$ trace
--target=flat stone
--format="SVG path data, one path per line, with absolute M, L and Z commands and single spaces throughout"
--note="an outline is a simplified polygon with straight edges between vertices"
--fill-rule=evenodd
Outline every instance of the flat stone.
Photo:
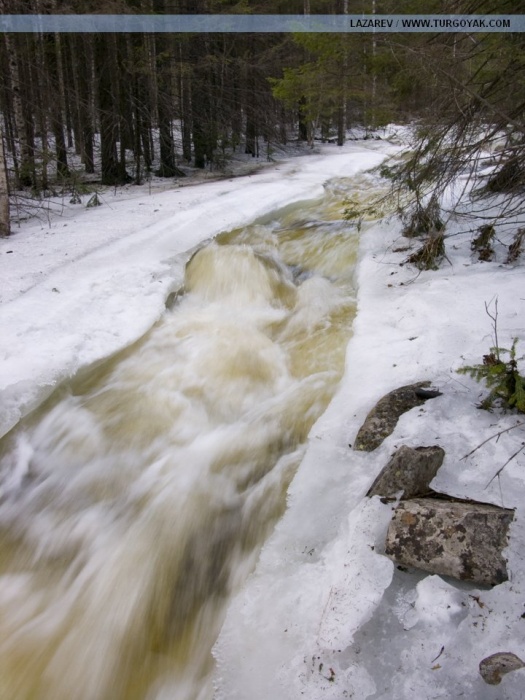
M 419 447 L 413 448 L 406 446 L 401 446 L 394 454 L 375 480 L 367 494 L 370 497 L 377 495 L 387 498 L 392 498 L 400 493 L 406 499 L 427 494 L 429 490 L 429 485 L 443 462 L 445 454 L 444 450 L 439 446 Z
M 354 444 L 354 450 L 373 451 L 383 442 L 385 438 L 393 432 L 401 415 L 406 412 L 423 404 L 426 400 L 441 395 L 439 391 L 430 389 L 430 382 L 425 381 L 401 387 L 382 397 L 367 416 L 356 437 Z
M 498 652 L 482 660 L 479 665 L 479 671 L 484 681 L 488 684 L 493 685 L 497 685 L 501 682 L 502 676 L 513 671 L 518 670 L 525 667 L 525 664 L 518 656 L 511 652 Z
M 495 585 L 507 580 L 506 561 L 501 553 L 507 545 L 509 526 L 514 516 L 514 511 L 478 503 L 449 501 L 432 498 L 420 498 L 401 501 L 394 514 L 388 530 L 385 552 L 389 557 L 399 564 L 424 570 L 434 574 L 444 575 L 485 585 Z

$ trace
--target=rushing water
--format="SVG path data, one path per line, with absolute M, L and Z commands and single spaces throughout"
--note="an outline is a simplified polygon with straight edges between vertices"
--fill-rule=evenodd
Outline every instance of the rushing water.
M 189 260 L 183 288 L 161 320 L 135 345 L 71 381 L 2 443 L 0 514 L 0 698 L 7 700 L 202 700 L 211 698 L 212 646 L 219 631 L 228 598 L 253 567 L 258 551 L 285 506 L 286 488 L 299 462 L 308 432 L 329 401 L 343 370 L 345 349 L 354 312 L 353 270 L 357 245 L 355 230 L 340 220 L 343 182 L 333 183 L 323 201 L 299 205 L 253 226 L 223 234 Z

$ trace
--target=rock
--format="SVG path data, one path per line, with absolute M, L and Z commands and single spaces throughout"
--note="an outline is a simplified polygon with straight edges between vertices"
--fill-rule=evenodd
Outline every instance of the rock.
M 384 396 L 368 414 L 355 439 L 354 449 L 364 451 L 373 451 L 381 444 L 386 437 L 392 433 L 401 415 L 415 407 L 420 406 L 428 399 L 441 395 L 439 391 L 430 389 L 430 382 L 426 381 L 401 387 Z
M 374 482 L 366 495 L 370 497 L 377 495 L 384 497 L 395 497 L 400 491 L 405 499 L 426 494 L 429 490 L 429 485 L 443 462 L 445 454 L 444 450 L 438 446 L 421 447 L 413 448 L 406 446 L 401 446 L 393 455 Z
M 525 667 L 525 663 L 517 656 L 511 652 L 498 652 L 482 660 L 479 665 L 479 670 L 483 679 L 487 684 L 494 685 L 498 685 L 501 681 L 502 676 L 508 673 L 519 669 Z
M 401 501 L 395 512 L 388 530 L 385 553 L 399 564 L 424 570 L 435 574 L 451 576 L 458 579 L 471 581 L 478 584 L 495 585 L 507 580 L 506 562 L 501 553 L 507 545 L 508 529 L 514 515 L 513 511 L 486 504 L 440 500 L 431 497 Z

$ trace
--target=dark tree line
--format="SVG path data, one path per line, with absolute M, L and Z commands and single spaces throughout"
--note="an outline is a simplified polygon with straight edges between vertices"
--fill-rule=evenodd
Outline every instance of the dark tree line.
M 73 148 L 88 174 L 100 167 L 101 183 L 111 185 L 140 180 L 156 163 L 158 176 L 170 177 L 181 175 L 180 164 L 192 162 L 198 168 L 221 163 L 229 150 L 242 147 L 256 157 L 270 141 L 284 141 L 293 128 L 305 140 L 311 137 L 311 129 L 317 125 L 326 134 L 335 127 L 341 143 L 345 128 L 367 116 L 355 106 L 370 103 L 372 61 L 376 59 L 369 37 L 361 36 L 352 42 L 348 36 L 305 42 L 304 37 L 279 34 L 4 34 L 0 41 L 0 108 L 15 189 L 29 188 L 37 192 L 48 189 L 50 180 L 66 181 L 72 172 L 68 154 Z M 197 4 L 185 0 L 115 0 L 112 4 L 71 0 L 0 0 L 1 13 L 31 13 L 104 12 L 119 13 L 271 12 L 333 12 L 370 10 L 376 0 L 350 3 L 346 0 L 238 2 L 226 0 L 211 0 Z M 283 70 L 296 71 L 301 78 L 290 85 L 291 72 L 283 78 Z
M 185 165 L 220 168 L 231 151 L 241 149 L 255 157 L 270 154 L 272 144 L 294 137 L 310 142 L 315 135 L 342 143 L 347 129 L 357 124 L 373 128 L 392 120 L 421 119 L 424 126 L 414 159 L 406 168 L 404 179 L 428 177 L 422 166 L 428 163 L 444 184 L 476 150 L 475 130 L 488 121 L 498 130 L 510 128 L 507 146 L 501 156 L 501 164 L 519 185 L 522 177 L 523 109 L 519 95 L 523 80 L 523 47 L 520 35 L 416 34 L 298 34 L 3 34 L 0 38 L 0 124 L 12 191 L 24 189 L 37 194 L 80 178 L 73 165 L 81 161 L 83 170 L 106 185 L 141 182 L 148 171 L 163 177 L 181 177 Z M 497 7 L 488 0 L 432 0 L 423 4 L 420 0 L 200 0 L 111 0 L 0 0 L 0 13 L 132 13 L 136 14 L 257 13 L 466 13 L 517 12 L 502 0 Z M 443 158 L 442 144 L 453 136 L 459 148 L 449 162 Z M 0 176 L 0 199 L 5 189 Z

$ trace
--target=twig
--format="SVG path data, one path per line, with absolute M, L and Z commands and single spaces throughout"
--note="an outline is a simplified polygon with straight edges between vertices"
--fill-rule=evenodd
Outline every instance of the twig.
M 525 425 L 525 421 L 517 423 L 509 428 L 502 430 L 489 437 L 477 446 L 467 454 L 462 457 L 461 460 L 465 460 L 473 454 L 484 445 L 491 440 L 495 438 L 499 438 L 502 434 L 506 433 L 518 427 Z
M 328 598 L 327 599 L 326 603 L 321 616 L 317 632 L 317 637 L 318 639 L 321 631 L 321 629 L 326 613 L 327 609 L 331 601 L 333 592 L 333 586 L 331 586 Z
M 521 452 L 525 449 L 525 442 L 505 463 L 496 473 L 490 480 L 484 488 L 485 490 L 490 485 L 495 478 L 499 476 L 505 467 Z
M 440 651 L 438 655 L 430 662 L 433 663 L 438 659 L 439 659 L 443 652 L 444 652 L 445 646 L 442 646 Z
M 493 322 L 495 350 L 498 363 L 500 360 L 499 349 L 498 332 L 497 328 L 498 312 L 498 297 L 496 296 L 494 300 L 494 315 L 490 314 L 489 307 L 492 302 L 485 302 L 485 310 L 487 314 L 492 321 Z

